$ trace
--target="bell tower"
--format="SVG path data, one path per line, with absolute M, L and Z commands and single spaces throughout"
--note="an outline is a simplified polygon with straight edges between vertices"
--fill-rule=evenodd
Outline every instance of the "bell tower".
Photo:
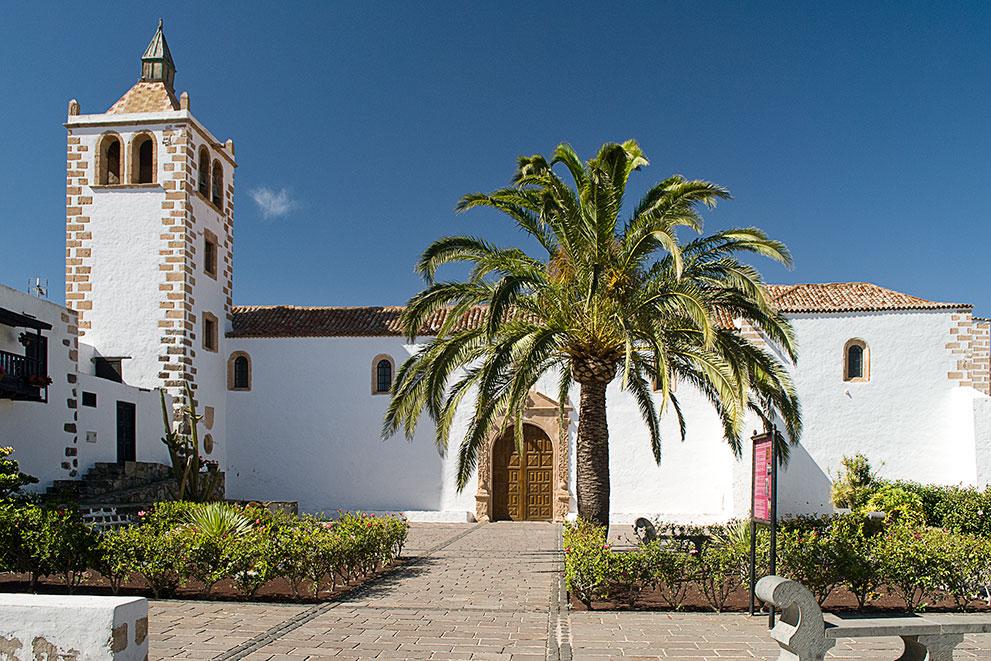
M 66 305 L 78 312 L 81 343 L 78 369 L 110 376 L 137 387 L 164 388 L 180 402 L 185 382 L 191 386 L 199 408 L 209 418 L 214 460 L 222 450 L 226 392 L 225 334 L 231 320 L 232 284 L 234 141 L 221 142 L 191 113 L 188 93 L 176 97 L 174 87 L 176 69 L 161 21 L 141 58 L 141 78 L 104 112 L 83 115 L 76 100 L 70 101 L 67 120 Z

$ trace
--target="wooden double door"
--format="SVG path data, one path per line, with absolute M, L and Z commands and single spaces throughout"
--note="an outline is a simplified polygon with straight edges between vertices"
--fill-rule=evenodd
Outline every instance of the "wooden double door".
M 554 461 L 553 444 L 546 434 L 536 426 L 524 425 L 524 446 L 522 454 L 518 451 L 512 430 L 508 431 L 496 441 L 492 452 L 493 482 L 493 520 L 532 520 L 551 521 L 553 514 L 552 502 Z

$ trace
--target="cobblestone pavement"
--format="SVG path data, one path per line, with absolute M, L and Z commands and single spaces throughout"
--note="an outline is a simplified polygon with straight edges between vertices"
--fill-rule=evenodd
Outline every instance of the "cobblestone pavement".
M 276 660 L 401 658 L 414 659 L 594 660 L 611 658 L 728 660 L 777 658 L 776 648 L 766 632 L 766 620 L 737 614 L 568 611 L 562 608 L 560 526 L 540 523 L 499 523 L 482 525 L 414 524 L 405 554 L 410 562 L 341 601 L 320 604 L 286 605 L 196 601 L 156 601 L 151 603 L 150 624 L 151 659 L 179 658 Z M 839 640 L 830 657 L 871 661 L 896 658 L 902 652 L 899 640 Z M 991 636 L 969 638 L 957 651 L 954 659 L 991 658 Z
M 570 615 L 573 658 L 588 661 L 619 658 L 658 659 L 672 658 L 727 661 L 746 659 L 777 659 L 778 647 L 768 637 L 766 617 L 751 617 L 739 614 L 647 612 L 603 612 L 573 611 Z M 827 658 L 879 661 L 896 659 L 902 652 L 902 644 L 898 638 L 878 638 L 874 639 L 839 639 Z M 954 659 L 991 659 L 991 635 L 968 637 L 955 652 Z
M 499 523 L 482 525 L 414 525 L 404 554 L 411 561 L 344 600 L 315 605 L 279 605 L 178 601 L 153 601 L 150 614 L 150 658 L 294 659 L 545 659 L 547 655 L 550 605 L 558 585 L 560 569 L 560 526 L 543 523 Z

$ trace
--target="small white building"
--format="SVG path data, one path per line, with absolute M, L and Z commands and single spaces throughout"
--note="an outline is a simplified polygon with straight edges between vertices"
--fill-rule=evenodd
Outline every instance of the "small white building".
M 67 119 L 66 308 L 0 286 L 0 445 L 13 445 L 24 470 L 42 478 L 41 489 L 53 480 L 80 476 L 97 461 L 166 461 L 158 389 L 179 401 L 188 382 L 202 412 L 206 456 L 226 470 L 227 496 L 240 499 L 297 500 L 304 511 L 351 509 L 406 512 L 418 519 L 457 520 L 513 518 L 562 519 L 575 512 L 573 455 L 577 411 L 572 411 L 568 428 L 560 430 L 553 374 L 531 394 L 525 457 L 518 457 L 509 439 L 493 437 L 481 455 L 476 478 L 461 493 L 456 489 L 454 453 L 439 454 L 426 420 L 412 442 L 379 437 L 395 369 L 418 347 L 400 336 L 397 307 L 236 307 L 232 305 L 234 169 L 233 141 L 221 142 L 191 114 L 189 96 L 174 94 L 174 63 L 160 26 L 142 59 L 142 78 L 105 112 L 85 115 L 72 100 Z M 796 329 L 801 360 L 792 369 L 803 407 L 805 431 L 778 483 L 782 512 L 829 512 L 830 481 L 844 455 L 864 452 L 885 476 L 941 483 L 991 483 L 991 322 L 973 317 L 969 305 L 932 302 L 865 283 L 775 285 L 771 292 Z M 676 385 L 688 422 L 688 438 L 681 443 L 673 419 L 666 419 L 662 465 L 655 465 L 635 401 L 615 383 L 609 389 L 613 519 L 622 522 L 644 514 L 698 523 L 744 516 L 749 509 L 750 457 L 735 458 L 708 403 L 686 383 Z M 51 377 L 50 386 L 28 381 L 30 375 Z M 735 321 L 739 331 L 759 340 L 759 334 Z

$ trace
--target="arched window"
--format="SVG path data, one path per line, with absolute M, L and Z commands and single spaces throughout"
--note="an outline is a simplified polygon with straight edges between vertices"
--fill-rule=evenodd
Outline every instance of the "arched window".
M 383 354 L 376 357 L 373 361 L 372 384 L 372 394 L 388 394 L 392 389 L 394 365 L 391 357 Z
M 209 181 L 210 161 L 209 152 L 205 146 L 200 149 L 199 155 L 198 174 L 198 192 L 205 197 L 209 195 Z
M 114 134 L 108 134 L 103 136 L 99 144 L 98 159 L 98 169 L 97 184 L 102 185 L 115 185 L 121 183 L 121 164 L 122 151 L 120 138 Z
M 249 387 L 249 366 L 248 359 L 244 356 L 239 356 L 235 358 L 233 367 L 234 373 L 234 387 L 245 389 Z
M 245 352 L 236 352 L 230 355 L 228 366 L 228 384 L 229 390 L 251 390 L 251 364 L 250 357 Z
M 844 348 L 844 381 L 864 382 L 869 380 L 870 368 L 869 358 L 870 358 L 868 347 L 864 341 L 859 339 L 851 339 L 846 344 Z
M 213 165 L 212 174 L 212 192 L 211 201 L 218 209 L 223 209 L 223 169 L 219 160 L 215 160 Z
M 152 135 L 141 134 L 133 138 L 131 152 L 131 183 L 140 184 L 155 183 L 156 158 L 155 141 Z

